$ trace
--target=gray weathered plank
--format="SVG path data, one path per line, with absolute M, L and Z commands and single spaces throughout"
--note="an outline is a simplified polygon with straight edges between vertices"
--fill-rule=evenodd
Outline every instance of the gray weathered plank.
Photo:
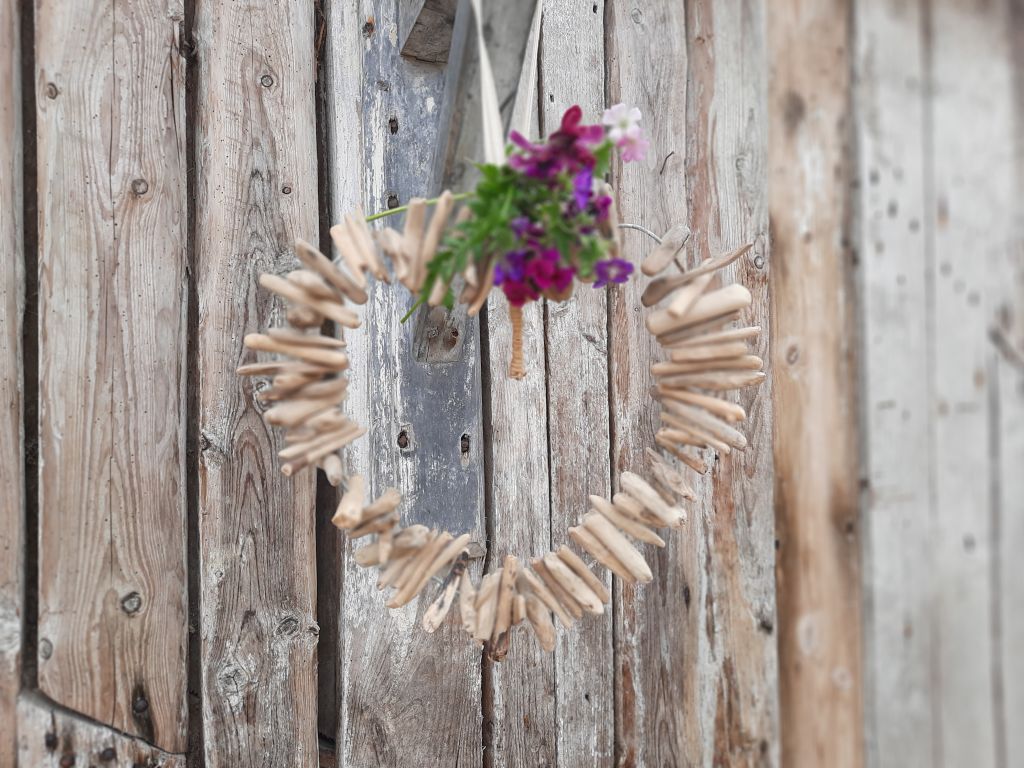
M 617 735 L 622 765 L 777 762 L 776 661 L 774 638 L 773 528 L 770 388 L 767 384 L 738 398 L 750 416 L 745 428 L 751 443 L 744 455 L 712 459 L 711 475 L 694 480 L 698 496 L 685 531 L 672 536 L 669 547 L 650 558 L 655 581 L 645 589 L 619 585 L 616 608 L 617 694 Z M 756 244 L 748 256 L 724 277 L 749 285 L 755 301 L 743 320 L 759 323 L 766 331 L 756 352 L 767 359 L 768 299 L 766 161 L 766 53 L 764 4 L 755 1 L 732 5 L 695 2 L 684 9 L 673 3 L 655 3 L 643 8 L 613 7 L 607 41 L 611 101 L 639 105 L 653 144 L 647 165 L 620 167 L 618 185 L 621 216 L 659 231 L 688 218 L 694 232 L 692 260 L 748 241 Z M 657 354 L 643 326 L 639 296 L 646 281 L 641 277 L 611 295 L 611 338 L 614 470 L 642 468 L 642 447 L 652 444 L 657 411 L 649 398 L 649 361 Z M 651 246 L 637 233 L 626 233 L 627 252 L 643 253 Z
M 848 243 L 851 196 L 849 184 L 849 6 L 846 0 L 774 3 L 769 19 L 770 56 L 773 75 L 769 91 L 771 216 L 773 273 L 772 319 L 774 336 L 776 496 L 779 661 L 782 765 L 859 766 L 863 765 L 860 543 L 858 527 L 857 420 L 855 377 L 854 295 Z
M 610 496 L 608 384 L 607 291 L 578 283 L 572 298 L 564 302 L 546 302 L 545 327 L 546 334 L 551 533 L 552 548 L 571 544 L 567 528 L 578 524 L 589 507 L 588 495 Z M 569 631 L 559 632 L 555 655 L 557 720 L 552 726 L 556 735 L 559 766 L 611 766 L 614 759 L 614 715 L 612 613 L 610 605 L 602 616 L 587 616 Z M 546 0 L 542 20 L 540 72 L 543 131 L 547 135 L 558 129 L 563 112 L 575 103 L 581 105 L 587 123 L 599 123 L 605 104 L 604 20 L 605 2 L 582 3 L 571 0 Z M 611 587 L 611 575 L 603 568 L 596 569 Z
M 480 416 L 480 376 L 476 322 L 468 322 L 456 336 L 451 325 L 440 320 L 442 359 L 416 359 L 414 337 L 418 322 L 399 323 L 410 303 L 408 291 L 396 284 L 374 286 L 362 314 L 364 327 L 346 334 L 351 362 L 348 413 L 368 427 L 369 435 L 355 444 L 349 456 L 350 469 L 363 475 L 373 495 L 393 485 L 403 493 L 402 520 L 473 534 L 483 541 L 483 440 Z M 481 760 L 481 709 L 479 653 L 451 621 L 431 635 L 419 628 L 419 600 L 398 611 L 387 611 L 384 596 L 373 587 L 377 576 L 346 558 L 340 617 L 338 756 L 342 765 L 474 765 Z M 333 220 L 359 205 L 373 212 L 437 191 L 435 148 L 445 143 L 441 122 L 445 109 L 446 68 L 398 56 L 396 4 L 374 1 L 332 3 L 328 24 L 328 127 Z M 463 435 L 468 437 L 468 452 L 462 453 Z M 384 223 L 400 227 L 401 218 Z
M 182 755 L 167 753 L 145 742 L 91 722 L 53 704 L 37 694 L 25 693 L 19 698 L 17 706 L 18 728 L 17 755 L 18 765 L 27 768 L 64 768 L 71 766 L 115 765 L 120 766 L 159 766 L 163 768 L 186 768 L 186 758 Z M 5 766 L 14 765 L 4 761 Z
M 21 337 L 24 306 L 24 256 L 22 218 L 22 158 L 19 12 L 16 3 L 4 3 L 0 10 L 0 249 L 4 255 L 0 265 L 0 487 L 5 491 L 0 497 L 0 765 L 14 764 L 16 745 L 16 698 L 20 684 L 23 607 L 23 549 L 25 542 L 24 523 L 22 349 Z
M 183 11 L 181 0 L 156 0 L 117 7 L 107 0 L 69 4 L 42 0 L 36 4 L 36 94 L 38 130 L 40 414 L 39 685 L 54 701 L 174 752 L 185 749 L 186 627 L 184 449 L 185 247 L 184 76 L 177 42 Z
M 315 642 L 314 476 L 310 471 L 288 480 L 280 474 L 276 454 L 282 437 L 263 424 L 253 385 L 242 382 L 232 373 L 239 363 L 253 358 L 241 348 L 244 334 L 281 321 L 280 305 L 256 286 L 259 273 L 293 269 L 292 244 L 297 236 L 316 243 L 318 228 L 315 124 L 313 8 L 305 2 L 237 4 L 223 0 L 198 0 L 195 9 L 195 36 L 199 60 L 196 99 L 196 272 L 198 299 L 199 537 L 200 547 L 202 710 L 206 766 L 311 766 L 317 764 Z
M 919 768 L 938 765 L 932 696 L 938 696 L 931 614 L 934 569 L 938 567 L 930 546 L 932 502 L 930 480 L 932 410 L 928 371 L 929 258 L 923 226 L 926 214 L 924 139 L 925 96 L 921 4 L 883 0 L 861 0 L 856 3 L 854 56 L 856 135 L 859 163 L 856 171 L 859 217 L 855 246 L 858 253 L 862 350 L 860 391 L 863 473 L 868 485 L 862 500 L 863 527 L 865 746 L 868 765 Z

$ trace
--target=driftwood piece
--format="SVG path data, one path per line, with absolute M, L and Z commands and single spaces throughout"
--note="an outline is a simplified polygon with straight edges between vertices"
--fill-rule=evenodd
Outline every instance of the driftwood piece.
M 288 328 L 269 328 L 266 334 L 275 339 L 286 343 L 322 347 L 333 349 L 341 349 L 346 347 L 346 341 L 319 333 L 305 333 Z
M 651 570 L 640 552 L 603 516 L 589 511 L 584 517 L 583 527 L 591 532 L 607 549 L 633 576 L 638 581 L 644 583 L 651 581 L 653 577 Z
M 432 602 L 424 613 L 422 621 L 423 628 L 429 633 L 435 632 L 447 615 L 452 605 L 468 563 L 468 556 L 464 551 L 456 559 L 440 588 L 437 598 Z
M 714 396 L 682 389 L 672 389 L 659 384 L 657 388 L 658 397 L 662 400 L 669 399 L 699 407 L 724 419 L 731 422 L 737 422 L 745 420 L 746 414 L 743 408 L 737 404 L 729 402 Z
M 619 510 L 612 503 L 600 496 L 592 495 L 590 500 L 594 510 L 606 518 L 619 529 L 636 539 L 660 547 L 666 546 L 664 540 L 655 532 L 642 523 Z
M 660 277 L 652 281 L 645 290 L 642 296 L 642 303 L 646 306 L 652 306 L 667 296 L 673 291 L 691 282 L 696 278 L 716 271 L 725 267 L 747 252 L 753 245 L 748 244 L 728 253 L 707 260 L 696 267 L 678 275 Z
M 363 477 L 359 474 L 350 476 L 346 489 L 332 518 L 332 523 L 336 526 L 343 529 L 351 528 L 359 522 L 365 496 L 365 482 Z
M 623 515 L 643 525 L 654 528 L 664 527 L 663 521 L 658 517 L 646 509 L 642 503 L 624 491 L 615 493 L 612 500 L 617 511 Z
M 685 315 L 679 317 L 671 313 L 670 309 L 663 309 L 652 312 L 646 317 L 646 326 L 653 335 L 662 336 L 749 306 L 752 299 L 749 289 L 740 284 L 734 283 L 709 293 L 702 294 Z
M 339 486 L 344 478 L 344 470 L 342 461 L 337 453 L 331 453 L 319 460 L 319 467 L 324 472 L 329 484 L 333 487 Z
M 388 602 L 388 608 L 398 607 L 396 599 L 400 593 L 404 597 L 408 592 L 410 586 L 416 583 L 423 572 L 451 539 L 451 534 L 433 529 L 430 534 L 427 543 L 414 554 L 405 568 L 394 584 L 396 592 Z
M 679 349 L 689 349 L 695 347 L 703 347 L 742 341 L 747 341 L 757 338 L 762 330 L 760 326 L 755 325 L 743 327 L 712 331 L 706 333 L 694 334 L 676 344 L 674 348 Z
M 389 607 L 397 607 L 403 605 L 419 594 L 429 580 L 436 574 L 446 567 L 456 558 L 465 551 L 466 546 L 471 539 L 471 535 L 467 533 L 453 539 L 450 533 L 445 532 L 438 536 L 444 547 L 428 561 L 410 583 L 393 598 Z
M 409 273 L 405 285 L 411 292 L 416 293 L 421 289 L 425 274 L 425 265 L 421 263 L 421 250 L 424 233 L 426 216 L 426 200 L 417 197 L 410 200 L 407 207 L 402 235 L 404 248 L 402 257 L 407 261 Z
M 555 645 L 555 629 L 551 619 L 551 613 L 538 597 L 533 594 L 527 594 L 525 600 L 526 616 L 542 649 L 549 652 L 553 650 Z
M 378 534 L 392 528 L 398 524 L 398 514 L 390 513 L 361 523 L 356 527 L 352 529 L 348 532 L 349 539 L 355 540 L 373 534 Z
M 654 363 L 651 367 L 652 374 L 659 378 L 674 375 L 712 371 L 761 371 L 764 366 L 762 358 L 749 354 L 719 359 L 709 361 L 697 361 L 687 362 L 665 361 Z
M 759 384 L 765 380 L 766 374 L 761 371 L 710 371 L 698 373 L 679 374 L 662 378 L 659 382 L 669 389 L 676 389 L 692 387 L 714 391 L 723 391 L 743 388 Z
M 473 584 L 470 576 L 468 570 L 464 570 L 460 578 L 459 595 L 459 609 L 463 629 L 472 636 L 474 634 L 476 623 L 476 590 Z
M 368 295 L 365 290 L 365 284 L 361 286 L 353 279 L 343 272 L 326 256 L 317 249 L 300 239 L 296 243 L 296 255 L 307 268 L 317 273 L 346 297 L 357 304 L 363 304 L 368 300 Z
M 650 276 L 656 275 L 663 271 L 674 259 L 690 237 L 690 229 L 684 224 L 677 224 L 668 230 L 662 238 L 662 242 L 654 248 L 643 261 L 641 267 L 643 274 Z
M 375 243 L 361 208 L 357 208 L 354 212 L 346 216 L 344 220 L 353 243 L 360 253 L 361 260 L 376 278 L 386 283 L 391 282 L 386 268 L 376 249 Z
M 327 283 L 315 273 L 306 269 L 297 269 L 288 273 L 286 279 L 300 287 L 315 298 L 327 301 L 343 303 L 344 299 L 337 290 Z
M 587 585 L 603 603 L 610 603 L 611 595 L 608 591 L 603 581 L 595 575 L 581 558 L 564 544 L 559 547 L 557 554 Z
M 667 411 L 662 411 L 660 418 L 661 422 L 683 434 L 695 444 L 701 447 L 710 447 L 724 455 L 728 455 L 732 452 L 732 448 L 729 444 L 715 436 L 713 433 L 689 420 Z
M 290 343 L 264 334 L 253 333 L 245 336 L 244 344 L 247 348 L 251 349 L 288 355 L 297 359 L 323 367 L 333 371 L 340 371 L 348 368 L 349 358 L 344 352 L 303 344 Z
M 584 611 L 583 606 L 576 599 L 549 570 L 542 558 L 536 558 L 531 561 L 531 567 L 559 603 L 576 619 L 582 618 Z
M 292 304 L 287 307 L 286 314 L 286 319 L 291 326 L 302 329 L 319 328 L 322 326 L 325 320 L 323 316 L 311 308 L 303 305 L 296 305 Z
M 711 343 L 704 345 L 692 345 L 670 350 L 670 360 L 679 363 L 704 362 L 729 358 L 745 355 L 749 351 L 746 343 L 742 341 L 730 341 L 721 343 Z
M 495 620 L 490 641 L 487 645 L 488 658 L 494 661 L 503 660 L 507 654 L 509 647 L 510 630 L 513 624 L 513 613 L 515 598 L 515 587 L 519 566 L 517 558 L 512 555 L 507 555 L 503 561 L 502 576 L 496 596 Z
M 679 527 L 685 522 L 686 516 L 685 512 L 677 507 L 670 507 L 650 485 L 642 478 L 634 473 L 626 471 L 620 474 L 621 487 L 633 497 L 643 504 L 646 508 L 663 521 L 663 525 L 671 527 Z
M 319 444 L 314 448 L 310 448 L 305 454 L 282 465 L 281 470 L 284 475 L 289 476 L 308 465 L 314 465 L 323 457 L 342 448 L 366 433 L 366 429 L 353 423 L 349 429 L 337 433 L 331 441 Z
M 553 594 L 535 574 L 525 567 L 519 572 L 518 587 L 521 591 L 532 593 L 553 613 L 557 616 L 564 627 L 569 628 L 573 623 L 573 618 Z
M 333 395 L 315 398 L 285 401 L 267 410 L 264 414 L 264 421 L 272 426 L 295 427 L 300 425 L 309 418 L 321 412 L 332 408 L 342 402 L 345 396 L 344 391 Z
M 343 218 L 343 222 L 330 227 L 330 234 L 332 241 L 347 269 L 352 280 L 359 289 L 364 291 L 367 287 L 367 281 L 364 271 L 369 265 L 364 261 L 362 251 L 353 240 L 351 233 Z
M 284 360 L 245 364 L 236 368 L 235 372 L 240 376 L 270 376 L 285 373 L 311 374 L 317 376 L 323 376 L 332 372 L 321 366 Z
M 357 328 L 360 323 L 358 315 L 352 310 L 338 302 L 319 299 L 311 295 L 308 291 L 284 278 L 266 273 L 259 276 L 259 282 L 261 286 L 296 304 L 307 306 L 331 320 L 343 326 L 350 328 Z
M 677 443 L 672 441 L 664 434 L 665 430 L 659 430 L 655 435 L 655 441 L 656 445 L 671 454 L 699 474 L 705 474 L 707 470 L 707 464 L 701 457 L 693 455 L 680 447 Z
M 599 562 L 628 583 L 635 584 L 637 580 L 630 570 L 625 567 L 612 553 L 593 533 L 583 526 L 569 527 L 568 532 L 573 541 L 590 554 Z
M 673 296 L 671 301 L 666 309 L 669 315 L 678 320 L 685 319 L 707 288 L 714 275 L 706 274 L 690 282 L 676 292 Z
M 389 487 L 375 500 L 363 509 L 361 515 L 361 523 L 394 511 L 400 504 L 402 500 L 401 493 L 395 488 Z
M 647 447 L 645 451 L 647 461 L 653 475 L 677 496 L 692 501 L 696 500 L 696 495 L 693 490 L 685 480 L 682 475 L 653 448 Z
M 673 349 L 683 345 L 693 338 L 706 336 L 710 332 L 719 330 L 724 326 L 740 318 L 740 310 L 734 310 L 690 325 L 684 325 L 676 330 L 657 336 L 657 341 L 663 348 Z
M 708 432 L 718 439 L 732 447 L 741 450 L 746 448 L 747 444 L 746 437 L 739 431 L 708 411 L 671 398 L 664 398 L 662 402 L 663 407 L 669 412 L 678 416 Z
M 502 573 L 500 568 L 482 579 L 480 588 L 477 593 L 476 602 L 476 614 L 477 618 L 473 634 L 474 639 L 483 642 L 488 641 L 492 633 L 496 617 L 497 595 Z
M 387 528 L 378 535 L 376 543 L 378 547 L 380 561 L 386 563 L 390 559 L 393 548 L 394 532 L 397 526 L 393 526 Z
M 580 605 L 583 610 L 593 614 L 603 614 L 604 610 L 603 603 L 600 597 L 555 553 L 548 553 L 542 558 L 548 573 Z

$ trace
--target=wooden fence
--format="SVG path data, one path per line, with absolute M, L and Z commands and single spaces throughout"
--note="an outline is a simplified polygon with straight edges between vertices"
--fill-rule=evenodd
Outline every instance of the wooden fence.
M 489 663 L 448 624 L 431 636 L 418 630 L 418 606 L 387 613 L 330 520 L 336 492 L 308 473 L 288 480 L 274 468 L 280 437 L 264 426 L 252 385 L 236 378 L 244 334 L 279 319 L 282 309 L 255 284 L 258 273 L 290 270 L 297 236 L 328 247 L 327 226 L 356 205 L 375 211 L 470 180 L 479 154 L 478 57 L 467 37 L 466 3 L 455 0 L 3 0 L 0 7 L 0 279 L 0 765 L 337 766 L 1016 766 L 1024 759 L 1024 579 L 1018 563 L 1024 540 L 1024 8 L 1018 0 L 546 1 L 537 46 L 529 45 L 533 3 L 485 2 L 485 25 L 504 113 L 527 109 L 542 136 L 574 102 L 590 116 L 618 101 L 640 106 L 652 141 L 651 163 L 613 169 L 620 214 L 659 232 L 685 220 L 693 231 L 690 262 L 750 241 L 754 247 L 728 275 L 749 285 L 755 301 L 746 319 L 763 325 L 770 383 L 743 397 L 750 447 L 698 477 L 690 524 L 650 559 L 655 581 L 639 589 L 615 580 L 612 610 L 560 636 L 553 655 L 519 635 L 507 662 Z M 350 408 L 372 427 L 346 458 L 375 491 L 395 484 L 414 502 L 416 521 L 471 532 L 482 546 L 472 568 L 548 549 L 622 470 L 638 466 L 658 421 L 647 396 L 653 348 L 639 318 L 639 283 L 526 311 L 526 380 L 504 377 L 511 333 L 503 314 L 425 316 L 401 326 L 407 293 L 373 292 L 362 332 L 346 334 L 352 361 Z M 536 83 L 521 80 L 524 53 L 539 62 Z M 625 246 L 634 255 L 646 244 L 630 231 Z

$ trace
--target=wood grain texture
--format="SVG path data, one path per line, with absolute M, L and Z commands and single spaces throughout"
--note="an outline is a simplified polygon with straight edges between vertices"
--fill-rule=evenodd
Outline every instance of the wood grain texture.
M 263 424 L 253 384 L 241 382 L 233 372 L 237 365 L 255 358 L 241 347 L 243 335 L 283 320 L 280 305 L 257 286 L 256 276 L 263 272 L 283 273 L 295 267 L 292 245 L 297 236 L 316 243 L 318 228 L 315 124 L 313 7 L 299 0 L 272 4 L 201 0 L 195 6 L 195 38 L 199 53 L 196 104 L 196 251 L 198 302 L 199 534 L 200 549 L 202 706 L 206 766 L 312 766 L 317 764 L 315 645 L 314 475 L 308 471 L 286 480 L 279 471 L 276 454 L 282 437 Z
M 184 77 L 177 41 L 184 10 L 177 0 L 123 4 L 100 0 L 70 4 L 40 0 L 36 5 L 36 63 L 39 201 L 40 516 L 39 613 L 40 688 L 56 702 L 172 751 L 185 750 L 186 623 L 184 457 L 185 232 Z
M 4 254 L 0 266 L 0 487 L 5 491 L 0 497 L 0 765 L 11 765 L 15 762 L 16 739 L 16 700 L 20 685 L 23 612 L 24 511 L 23 448 L 24 443 L 23 406 L 22 328 L 25 296 L 24 253 L 22 211 L 22 128 L 19 15 L 16 3 L 4 3 L 0 8 L 0 251 Z
M 775 392 L 776 521 L 779 550 L 777 566 L 782 765 L 863 765 L 859 500 L 856 391 L 853 367 L 856 339 L 852 334 L 854 299 L 849 242 L 850 209 L 848 4 L 843 0 L 775 4 L 769 18 L 772 71 L 769 94 L 771 215 L 774 270 L 772 309 Z
M 931 575 L 938 566 L 932 551 L 931 426 L 934 417 L 928 378 L 921 373 L 929 369 L 930 259 L 923 226 L 926 212 L 924 51 L 921 4 L 874 0 L 855 2 L 856 39 L 854 57 L 857 162 L 855 191 L 859 213 L 856 233 L 862 348 L 860 397 L 863 471 L 868 487 L 863 495 L 864 675 L 866 759 L 869 765 L 926 768 L 938 764 L 932 697 L 937 696 L 936 639 L 932 631 L 931 608 L 935 600 Z
M 17 753 L 18 765 L 27 768 L 65 768 L 71 766 L 115 765 L 120 766 L 158 766 L 162 768 L 186 768 L 186 759 L 183 755 L 171 754 L 154 747 L 142 740 L 128 736 L 98 725 L 52 704 L 37 694 L 22 694 L 17 705 L 18 731 Z
M 718 458 L 709 477 L 693 478 L 698 496 L 685 530 L 650 559 L 655 581 L 646 590 L 619 585 L 616 604 L 617 710 L 620 764 L 774 764 L 777 760 L 776 658 L 774 640 L 773 528 L 770 384 L 738 398 L 750 416 L 744 428 L 751 445 L 743 455 Z M 642 9 L 613 5 L 607 39 L 610 101 L 636 104 L 648 117 L 652 143 L 648 167 L 622 166 L 617 187 L 622 218 L 662 231 L 687 220 L 694 231 L 690 261 L 752 241 L 755 248 L 722 278 L 741 280 L 753 293 L 753 306 L 742 320 L 768 327 L 767 146 L 765 111 L 767 58 L 764 5 L 754 2 L 730 5 L 695 2 L 684 8 L 661 2 Z M 649 362 L 657 354 L 642 324 L 640 297 L 646 282 L 641 277 L 611 295 L 614 470 L 643 469 L 642 448 L 652 443 L 658 416 L 649 399 Z M 651 245 L 635 233 L 626 233 L 626 252 L 644 254 Z M 767 337 L 763 336 L 757 353 L 767 358 Z
M 360 309 L 364 327 L 346 334 L 351 362 L 348 412 L 370 429 L 349 453 L 349 469 L 365 476 L 371 497 L 394 485 L 403 493 L 402 521 L 473 534 L 475 540 L 483 542 L 483 439 L 480 411 L 479 345 L 475 320 L 459 326 L 437 317 L 440 339 L 418 360 L 414 339 L 420 322 L 431 323 L 431 317 L 400 323 L 412 299 L 401 285 L 373 285 L 367 305 Z M 339 765 L 477 765 L 481 759 L 481 707 L 479 654 L 449 619 L 434 635 L 422 632 L 419 616 L 433 598 L 433 591 L 401 610 L 388 611 L 375 585 L 377 574 L 345 559 L 339 633 L 340 706 L 337 739 Z M 396 4 L 366 0 L 331 4 L 328 29 L 328 132 L 331 155 L 332 220 L 360 205 L 373 212 L 437 191 L 435 148 L 445 143 L 446 68 L 399 57 Z M 433 360 L 431 349 L 442 349 L 441 362 Z M 400 228 L 401 219 L 383 222 Z M 462 452 L 463 434 L 469 450 Z
M 553 548 L 571 544 L 567 528 L 578 524 L 589 507 L 589 494 L 610 498 L 608 382 L 607 291 L 578 283 L 573 296 L 565 302 L 545 302 L 551 539 Z M 558 766 L 611 766 L 614 760 L 613 619 L 611 609 L 599 616 L 588 616 L 569 631 L 559 631 L 555 655 L 557 721 L 551 725 L 557 735 Z M 585 123 L 599 123 L 605 105 L 604 2 L 582 3 L 569 0 L 547 0 L 541 27 L 540 74 L 544 135 L 557 131 L 563 112 L 576 103 L 583 108 Z M 611 589 L 611 576 L 603 567 L 597 570 Z

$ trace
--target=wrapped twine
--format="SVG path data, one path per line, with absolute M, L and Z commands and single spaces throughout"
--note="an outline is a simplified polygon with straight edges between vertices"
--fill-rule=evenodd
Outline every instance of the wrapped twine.
M 523 356 L 522 313 L 522 307 L 509 304 L 508 309 L 512 330 L 512 343 L 511 360 L 509 370 L 509 376 L 514 379 L 521 379 L 525 377 L 525 368 Z

